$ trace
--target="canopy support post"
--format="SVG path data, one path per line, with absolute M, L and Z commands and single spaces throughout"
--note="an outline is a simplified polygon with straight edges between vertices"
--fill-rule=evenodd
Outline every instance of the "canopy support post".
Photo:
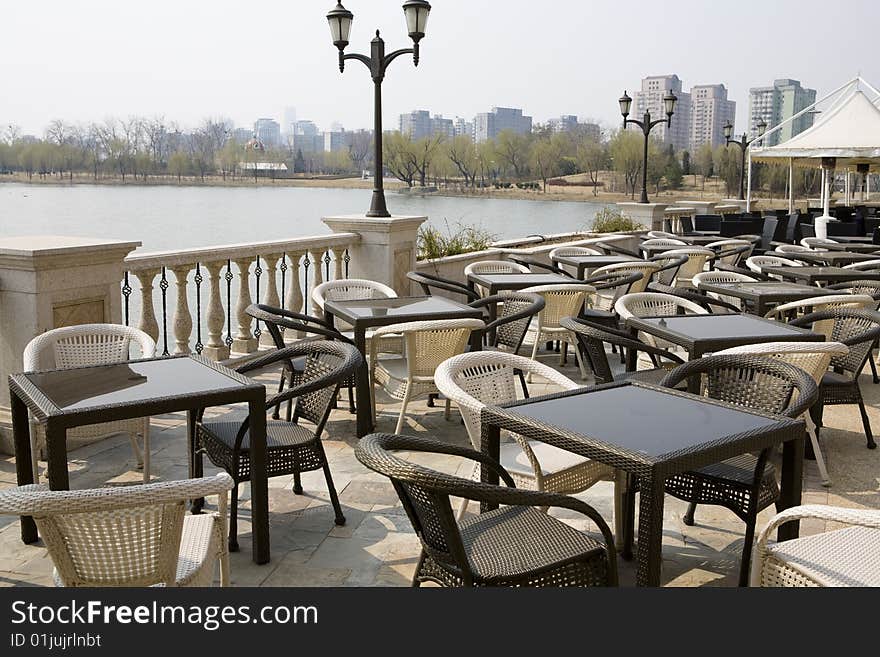
M 747 154 L 747 184 L 746 207 L 746 211 L 747 213 L 751 212 L 752 186 L 752 174 L 751 153 L 750 149 Z
M 795 210 L 794 193 L 794 175 L 793 158 L 789 158 L 789 214 L 794 214 Z

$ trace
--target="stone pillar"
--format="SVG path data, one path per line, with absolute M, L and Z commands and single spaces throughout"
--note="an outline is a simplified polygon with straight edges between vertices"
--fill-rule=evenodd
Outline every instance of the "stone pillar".
M 616 204 L 623 214 L 629 217 L 638 223 L 644 225 L 649 230 L 663 230 L 664 211 L 669 205 L 658 203 L 650 203 L 646 204 L 630 202 L 622 202 Z
M 0 237 L 0 451 L 12 452 L 7 375 L 23 370 L 22 354 L 28 342 L 36 336 L 50 329 L 86 323 L 123 323 L 121 286 L 125 257 L 142 242 L 54 236 Z
M 415 269 L 418 228 L 428 219 L 424 216 L 395 216 L 388 218 L 372 218 L 361 215 L 323 217 L 323 221 L 334 232 L 349 232 L 359 234 L 360 240 L 349 248 L 351 259 L 349 277 L 368 279 L 384 283 L 392 287 L 400 296 L 411 295 L 411 285 L 405 274 Z
M 675 205 L 681 207 L 690 207 L 695 209 L 697 214 L 704 215 L 709 215 L 714 214 L 715 207 L 717 204 L 716 202 L 704 201 L 682 200 L 675 202 Z

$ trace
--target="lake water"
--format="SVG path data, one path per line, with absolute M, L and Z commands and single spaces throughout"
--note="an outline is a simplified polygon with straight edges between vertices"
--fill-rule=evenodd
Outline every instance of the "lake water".
M 187 187 L 165 186 L 57 185 L 0 183 L 0 235 L 63 235 L 141 240 L 145 251 L 187 248 L 318 235 L 329 231 L 319 218 L 330 214 L 347 214 L 367 211 L 371 190 L 288 187 Z M 430 196 L 405 196 L 389 190 L 386 194 L 389 210 L 394 214 L 427 215 L 435 226 L 454 230 L 457 224 L 473 224 L 485 229 L 500 239 L 573 231 L 587 228 L 601 205 L 592 203 Z

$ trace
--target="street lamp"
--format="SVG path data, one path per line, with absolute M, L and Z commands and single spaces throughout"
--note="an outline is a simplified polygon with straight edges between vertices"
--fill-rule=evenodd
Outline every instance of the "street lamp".
M 619 100 L 620 110 L 623 117 L 623 129 L 629 124 L 636 125 L 642 129 L 644 136 L 644 149 L 642 177 L 642 186 L 640 203 L 645 204 L 649 203 L 647 192 L 648 143 L 650 133 L 656 125 L 665 124 L 671 128 L 671 122 L 678 99 L 670 89 L 663 99 L 666 119 L 652 121 L 650 112 L 646 111 L 642 121 L 632 119 L 628 119 L 631 107 L 632 99 L 625 93 Z
M 729 121 L 723 128 L 723 133 L 726 141 L 726 145 L 735 144 L 741 148 L 740 190 L 739 196 L 739 200 L 745 200 L 744 184 L 747 148 L 753 143 L 761 139 L 766 131 L 767 127 L 767 123 L 761 118 L 756 125 L 757 132 L 757 136 L 749 141 L 747 134 L 743 133 L 739 141 L 731 139 L 733 131 L 733 126 Z
M 343 73 L 345 60 L 357 60 L 366 65 L 374 82 L 374 144 L 375 148 L 374 165 L 374 185 L 370 209 L 366 216 L 371 217 L 390 217 L 385 200 L 383 184 L 382 109 L 381 86 L 387 68 L 394 59 L 405 54 L 413 54 L 414 65 L 419 66 L 419 42 L 424 37 L 428 16 L 432 6 L 425 0 L 407 0 L 403 5 L 408 33 L 413 42 L 413 47 L 408 49 L 400 49 L 385 55 L 385 44 L 376 29 L 376 36 L 371 42 L 371 55 L 345 54 L 344 50 L 348 46 L 353 14 L 338 3 L 327 15 L 333 43 L 339 50 L 339 70 Z

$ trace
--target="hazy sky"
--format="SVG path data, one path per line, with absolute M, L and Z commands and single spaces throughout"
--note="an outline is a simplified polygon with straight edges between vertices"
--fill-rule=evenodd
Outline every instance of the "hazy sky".
M 858 74 L 880 86 L 880 58 L 876 53 L 880 8 L 879 0 L 853 0 L 835 5 L 824 0 L 737 0 L 725 3 L 708 0 L 552 0 L 434 0 L 418 70 L 407 56 L 394 62 L 384 85 L 385 128 L 397 127 L 397 114 L 417 108 L 469 119 L 494 105 L 521 107 L 539 122 L 564 113 L 592 117 L 614 126 L 619 120 L 617 99 L 624 89 L 633 90 L 644 75 L 678 73 L 688 90 L 692 84 L 724 82 L 738 105 L 738 130 L 744 128 L 749 87 L 769 84 L 776 77 L 792 77 L 825 93 Z M 0 75 L 0 126 L 15 122 L 27 132 L 40 134 L 51 119 L 102 120 L 109 116 L 160 115 L 190 127 L 206 117 L 228 116 L 243 128 L 262 115 L 281 119 L 284 106 L 294 106 L 300 119 L 313 119 L 323 128 L 338 120 L 347 128 L 372 127 L 372 83 L 364 66 L 352 61 L 341 76 L 325 17 L 334 0 L 301 0 L 246 2 L 222 0 L 3 0 L 0 10 L 3 60 Z M 355 14 L 350 52 L 367 52 L 374 29 L 380 28 L 389 49 L 410 46 L 400 0 L 347 0 L 344 5 Z

